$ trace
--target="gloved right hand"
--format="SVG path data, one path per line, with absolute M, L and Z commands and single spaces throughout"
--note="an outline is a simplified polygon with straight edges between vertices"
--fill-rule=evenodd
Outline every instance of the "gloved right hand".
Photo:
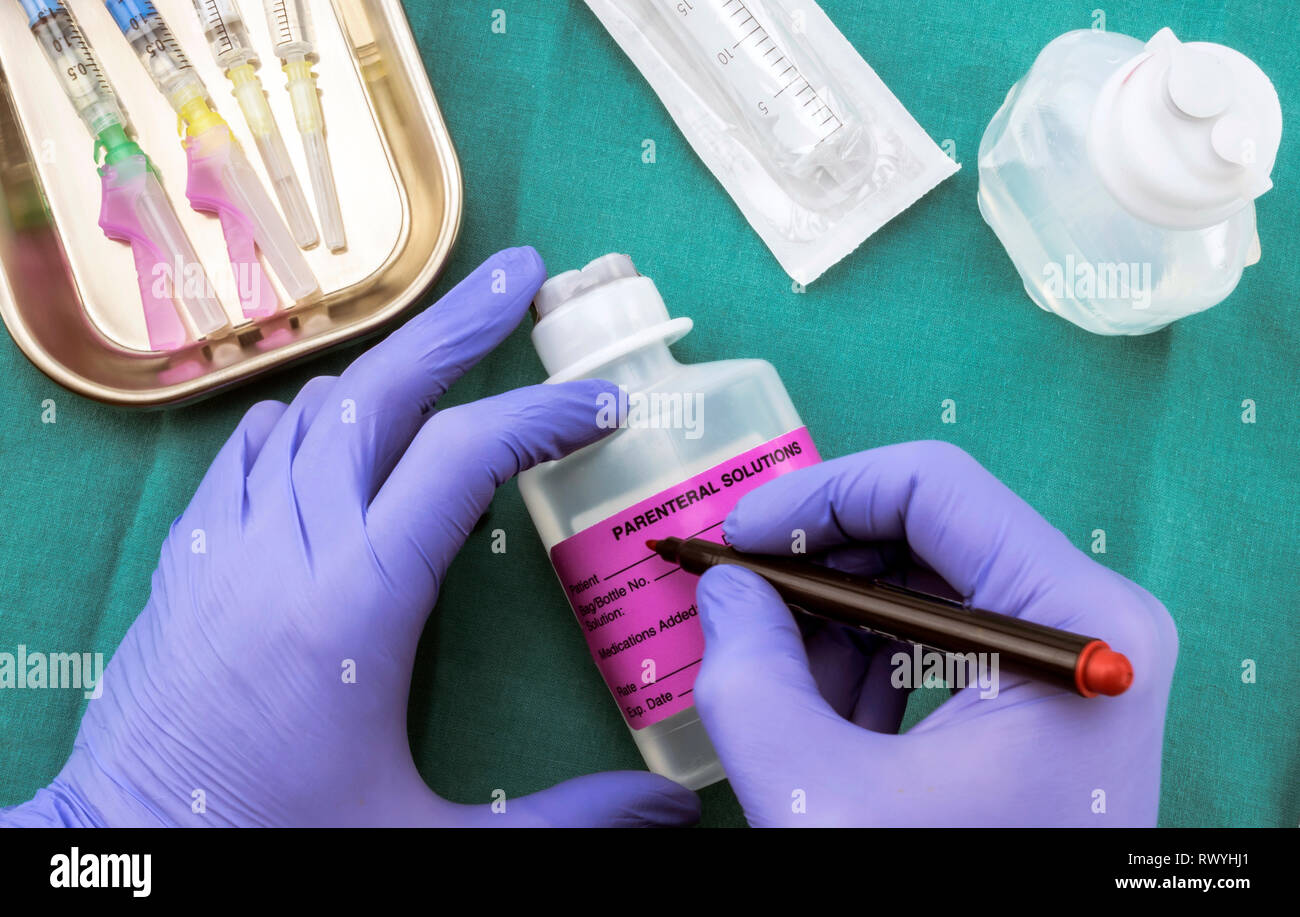
M 906 734 L 897 734 L 909 693 L 892 657 L 912 648 L 802 615 L 799 623 L 768 583 L 735 566 L 714 567 L 701 578 L 697 597 L 707 645 L 695 687 L 696 704 L 748 819 L 753 825 L 1155 825 L 1158 810 L 1163 726 L 1178 644 L 1173 622 L 1161 603 L 1137 585 L 1090 559 L 965 452 L 943 442 L 914 442 L 870 450 L 786 474 L 744 496 L 724 523 L 725 538 L 741 551 L 790 555 L 797 530 L 805 531 L 807 552 L 823 552 L 828 565 L 868 576 L 883 572 L 889 554 L 899 554 L 945 580 L 969 605 L 1100 638 L 1130 658 L 1134 683 L 1123 696 L 1087 698 L 1000 669 L 996 698 L 972 684 L 961 689 Z

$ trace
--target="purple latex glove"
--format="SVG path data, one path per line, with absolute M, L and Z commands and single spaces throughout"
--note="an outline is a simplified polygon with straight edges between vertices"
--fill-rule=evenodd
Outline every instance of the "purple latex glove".
M 956 691 L 940 707 L 903 735 L 897 735 L 909 692 L 900 674 L 896 687 L 894 655 L 912 648 L 802 615 L 798 623 L 767 582 L 735 566 L 714 567 L 701 578 L 697 594 L 707 645 L 695 689 L 696 704 L 751 825 L 1155 825 L 1158 810 L 1163 724 L 1177 650 L 1176 628 L 1163 606 L 1142 588 L 1093 561 L 961 449 L 942 442 L 914 442 L 874 449 L 787 474 L 744 496 L 723 525 L 727 541 L 743 551 L 790 555 L 797 529 L 806 533 L 806 549 L 836 568 L 873 576 L 907 558 L 918 567 L 907 585 L 937 591 L 915 577 L 939 574 L 969 605 L 1100 638 L 1130 658 L 1135 675 L 1131 688 L 1119 697 L 1086 698 L 1000 670 L 996 698 L 973 683 Z
M 559 458 L 610 431 L 597 428 L 596 398 L 609 384 L 593 380 L 521 389 L 429 415 L 433 404 L 449 385 L 515 329 L 544 277 L 544 265 L 531 247 L 495 254 L 439 302 L 353 363 L 342 376 L 309 381 L 290 405 L 266 401 L 251 408 L 215 460 L 164 544 L 148 604 L 127 633 L 104 675 L 104 696 L 90 701 L 69 760 L 57 778 L 30 802 L 0 814 L 0 823 L 124 825 L 536 825 L 687 824 L 699 819 L 698 797 L 665 778 L 643 772 L 604 773 L 572 780 L 531 796 L 505 799 L 505 812 L 447 802 L 428 789 L 412 761 L 407 734 L 407 704 L 417 643 L 449 565 L 501 482 L 537 462 Z

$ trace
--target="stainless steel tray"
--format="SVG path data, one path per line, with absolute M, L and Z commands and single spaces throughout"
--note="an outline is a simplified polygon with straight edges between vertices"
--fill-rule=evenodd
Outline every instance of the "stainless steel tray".
M 33 39 L 18 3 L 0 1 L 0 314 L 20 349 L 48 376 L 73 391 L 103 402 L 132 406 L 170 405 L 194 399 L 379 328 L 427 290 L 445 263 L 458 231 L 463 191 L 456 155 L 398 0 L 310 0 L 322 62 L 315 68 L 349 246 L 339 254 L 318 246 L 304 253 L 321 284 L 321 295 L 256 321 L 243 318 L 232 285 L 218 280 L 232 275 L 218 220 L 192 210 L 184 196 L 186 165 L 173 114 L 98 0 L 66 0 L 127 109 L 141 144 L 160 172 L 166 190 L 235 327 L 231 334 L 172 353 L 150 352 L 130 248 L 106 238 L 97 225 L 100 194 L 90 139 Z M 155 0 L 264 182 L 266 174 L 226 81 L 208 50 L 190 0 Z M 300 142 L 258 0 L 238 0 L 262 59 L 259 73 L 309 200 L 311 193 Z

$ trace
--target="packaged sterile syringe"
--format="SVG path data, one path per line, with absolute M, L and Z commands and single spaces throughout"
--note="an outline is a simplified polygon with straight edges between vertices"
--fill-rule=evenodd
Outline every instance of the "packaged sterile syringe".
M 585 0 L 652 87 L 696 152 L 722 184 L 789 275 L 801 283 L 810 283 L 958 168 L 924 131 L 813 0 L 660 0 Z

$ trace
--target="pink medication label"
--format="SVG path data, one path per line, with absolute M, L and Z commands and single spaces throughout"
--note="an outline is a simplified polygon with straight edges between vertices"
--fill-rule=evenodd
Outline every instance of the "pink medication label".
M 550 558 L 586 637 L 590 652 L 631 728 L 641 729 L 692 706 L 692 690 L 705 645 L 695 600 L 697 579 L 647 549 L 647 539 L 696 537 L 722 543 L 722 522 L 741 496 L 777 476 L 821 461 L 805 427 L 800 428 L 752 449 L 642 501 L 554 545 Z

